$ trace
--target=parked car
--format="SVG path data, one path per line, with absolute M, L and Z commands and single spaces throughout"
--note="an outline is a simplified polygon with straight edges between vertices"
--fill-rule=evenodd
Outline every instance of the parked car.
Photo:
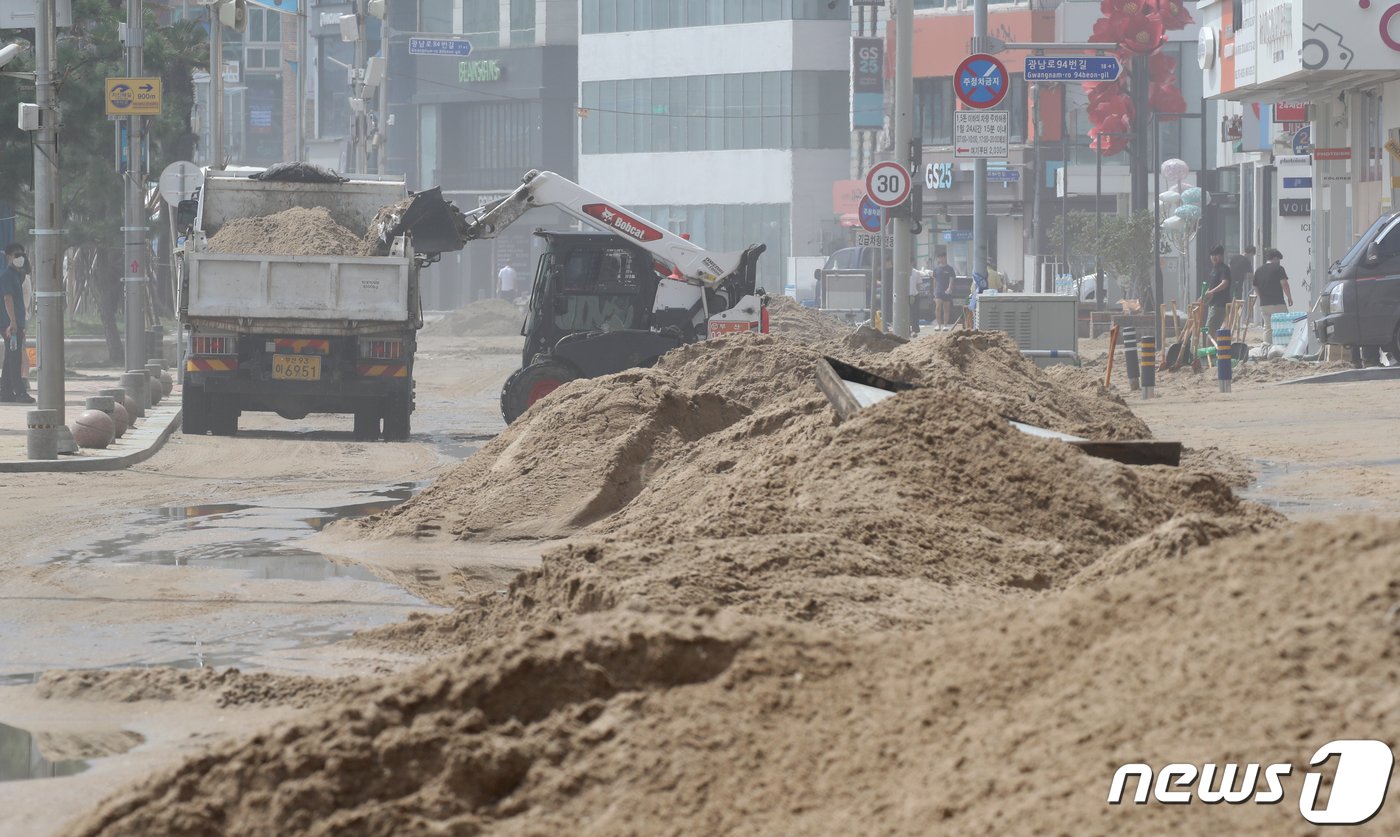
M 1314 321 L 1314 334 L 1325 343 L 1365 347 L 1382 347 L 1393 353 L 1400 340 L 1400 213 L 1390 213 L 1379 218 L 1329 270 L 1329 283 L 1318 301 L 1317 312 L 1320 316 Z

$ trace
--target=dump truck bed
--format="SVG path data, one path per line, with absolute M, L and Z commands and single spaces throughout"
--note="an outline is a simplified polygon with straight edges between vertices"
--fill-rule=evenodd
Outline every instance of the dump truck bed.
M 206 178 L 196 227 L 212 238 L 228 220 L 266 216 L 296 207 L 306 208 L 325 207 L 336 222 L 362 236 L 380 208 L 405 199 L 407 192 L 403 179 L 376 179 L 369 177 L 356 177 L 344 183 L 265 182 L 250 179 L 246 174 L 229 174 L 210 171 Z
M 410 320 L 410 304 L 412 259 L 404 257 L 278 256 L 210 253 L 206 251 L 186 254 L 188 277 L 187 319 L 300 319 L 350 321 L 404 322 Z

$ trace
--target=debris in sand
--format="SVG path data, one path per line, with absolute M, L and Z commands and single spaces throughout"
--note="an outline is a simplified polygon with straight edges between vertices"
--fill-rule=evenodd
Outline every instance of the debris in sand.
M 503 336 L 520 335 L 525 315 L 515 304 L 502 299 L 485 299 L 475 301 L 460 309 L 447 313 L 441 319 L 427 325 L 423 331 L 425 335 L 444 335 L 456 337 Z
M 228 220 L 208 242 L 210 251 L 216 253 L 297 256 L 361 256 L 367 253 L 360 236 L 337 223 L 325 207 L 306 208 L 294 207 L 271 215 Z
M 842 339 L 851 333 L 851 328 L 839 320 L 815 309 L 805 307 L 787 296 L 769 296 L 768 307 L 770 322 L 770 333 L 797 342 L 810 344 Z

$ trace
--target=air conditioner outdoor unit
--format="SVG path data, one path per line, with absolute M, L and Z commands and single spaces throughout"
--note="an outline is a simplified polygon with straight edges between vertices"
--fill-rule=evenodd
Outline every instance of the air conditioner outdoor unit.
M 1016 294 L 981 294 L 977 299 L 975 323 L 977 330 L 1005 332 L 1042 367 L 1060 364 L 1077 364 L 1077 320 L 1078 302 L 1073 295 L 1020 293 Z M 1062 353 L 1051 357 L 1050 352 Z

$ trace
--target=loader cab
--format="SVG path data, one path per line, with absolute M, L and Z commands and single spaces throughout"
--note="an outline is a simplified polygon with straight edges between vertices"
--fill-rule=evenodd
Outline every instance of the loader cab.
M 651 328 L 652 310 L 660 278 L 655 271 L 652 257 L 639 247 L 630 246 L 616 235 L 570 232 L 536 231 L 546 243 L 546 248 L 538 263 L 522 334 L 526 337 L 522 360 L 527 366 L 536 355 L 553 351 L 561 339 L 574 334 L 644 330 Z

